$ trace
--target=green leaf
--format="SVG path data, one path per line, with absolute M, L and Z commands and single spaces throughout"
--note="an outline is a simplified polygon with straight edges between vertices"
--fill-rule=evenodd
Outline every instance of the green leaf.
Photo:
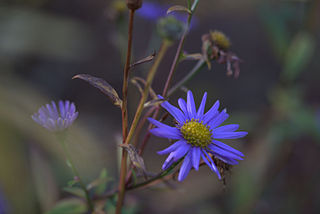
M 119 106 L 121 109 L 122 105 L 122 101 L 119 97 L 117 93 L 113 87 L 108 83 L 104 80 L 100 78 L 94 77 L 90 75 L 86 74 L 77 74 L 79 75 L 75 75 L 72 79 L 74 79 L 78 78 L 86 81 L 93 86 L 97 88 L 110 98 L 110 99 L 114 105 Z
M 96 188 L 95 192 L 98 194 L 102 194 L 105 190 L 107 186 L 107 183 L 113 178 L 108 177 L 108 174 L 106 169 L 102 169 L 101 173 L 100 174 L 99 178 L 96 179 L 89 184 L 87 185 L 87 189 L 89 190 L 93 188 Z
M 315 47 L 315 42 L 314 40 L 309 34 L 305 33 L 299 33 L 299 34 L 295 36 L 290 45 L 286 54 L 284 67 L 284 71 L 283 75 L 285 79 L 289 80 L 293 80 L 297 78 L 299 74 L 303 71 L 312 58 L 312 55 L 314 51 Z
M 83 191 L 84 190 L 78 187 L 64 187 L 63 189 L 64 191 L 69 193 L 75 196 L 82 197 L 80 198 L 85 198 L 85 192 Z
M 189 9 L 184 6 L 179 5 L 175 5 L 171 7 L 167 10 L 167 14 L 172 13 L 170 12 L 178 11 L 187 12 L 188 14 L 192 14 L 192 13 Z
M 87 210 L 86 204 L 81 200 L 79 199 L 64 199 L 66 200 L 59 201 L 52 210 L 51 210 L 45 213 L 48 214 L 82 214 L 86 212 Z
M 68 181 L 68 186 L 71 187 L 76 184 L 78 183 L 78 181 L 73 179 L 73 180 Z
M 67 159 L 66 162 L 67 166 L 72 169 L 72 165 L 69 159 Z

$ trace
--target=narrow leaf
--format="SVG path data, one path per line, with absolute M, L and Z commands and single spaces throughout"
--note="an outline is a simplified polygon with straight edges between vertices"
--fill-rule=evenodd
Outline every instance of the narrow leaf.
M 143 93 L 143 89 L 139 83 L 134 77 L 132 80 L 131 78 L 131 83 L 137 87 L 142 97 Z
M 106 183 L 112 179 L 107 176 L 107 172 L 104 168 L 99 177 L 99 178 L 96 179 L 89 184 L 87 185 L 87 189 L 89 190 L 96 187 L 102 191 L 100 191 L 101 193 L 105 190 L 106 186 Z
M 187 8 L 183 6 L 179 5 L 176 5 L 171 7 L 167 10 L 167 14 L 168 14 L 174 11 L 178 11 L 187 12 L 188 14 L 192 14 L 192 12 Z
M 130 65 L 130 69 L 131 68 L 138 65 L 148 62 L 153 60 L 156 54 L 154 51 L 152 54 L 134 63 Z
M 78 78 L 86 81 L 93 86 L 97 88 L 109 97 L 113 104 L 120 107 L 120 109 L 122 105 L 122 101 L 119 97 L 117 93 L 113 87 L 108 83 L 104 80 L 100 78 L 94 77 L 90 75 L 86 74 L 77 74 L 79 75 L 75 75 L 72 79 L 74 79 Z
M 108 176 L 108 173 L 106 169 L 104 167 L 100 173 L 100 175 L 95 184 L 92 185 L 95 187 L 95 191 L 97 194 L 101 194 L 106 190 L 107 186 L 107 184 L 108 182 L 114 180 Z
M 143 94 L 143 87 L 141 87 L 140 83 L 142 83 L 145 87 L 146 85 L 146 81 L 143 79 L 139 77 L 135 77 L 131 79 L 131 81 L 138 89 L 142 96 Z M 156 94 L 152 88 L 153 87 L 150 87 L 149 92 L 151 96 L 155 99 L 157 99 L 157 95 Z
M 64 199 L 66 200 L 59 201 L 52 210 L 51 210 L 45 213 L 47 214 L 82 214 L 86 212 L 87 208 L 83 200 L 77 199 Z
M 69 193 L 75 196 L 82 197 L 80 198 L 85 198 L 85 194 L 83 190 L 81 188 L 77 187 L 64 187 L 63 189 L 64 191 Z

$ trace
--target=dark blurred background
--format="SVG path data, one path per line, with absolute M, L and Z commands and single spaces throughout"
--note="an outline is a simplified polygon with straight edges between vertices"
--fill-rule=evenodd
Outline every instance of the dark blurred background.
M 291 213 L 320 213 L 320 167 L 319 163 L 320 151 L 320 72 L 319 50 L 320 32 L 320 0 L 209 0 L 200 1 L 191 30 L 187 38 L 184 50 L 190 53 L 201 52 L 201 36 L 211 30 L 220 30 L 228 36 L 232 43 L 231 49 L 242 59 L 240 78 L 236 79 L 227 76 L 225 66 L 213 62 L 211 71 L 205 68 L 186 84 L 187 88 L 193 90 L 198 104 L 204 91 L 208 92 L 207 109 L 218 99 L 231 115 L 227 122 L 240 124 L 241 129 L 250 132 L 244 140 L 228 141 L 230 145 L 240 150 L 247 156 L 228 173 L 225 187 L 207 167 L 201 168 L 199 172 L 192 172 L 183 183 L 176 184 L 174 190 L 150 189 L 129 192 L 127 196 L 128 213 Z M 121 94 L 122 75 L 126 45 L 127 11 L 121 0 L 2 0 L 0 4 L 0 213 L 18 213 L 31 214 L 44 213 L 52 208 L 57 201 L 71 196 L 62 189 L 72 177 L 64 162 L 63 153 L 54 136 L 32 121 L 30 116 L 42 105 L 52 100 L 67 99 L 74 101 L 80 116 L 69 131 L 68 142 L 75 163 L 87 183 L 97 177 L 102 169 L 106 168 L 109 176 L 115 179 L 109 185 L 115 185 L 118 178 L 118 155 L 117 142 L 121 133 L 121 112 L 100 92 L 81 80 L 70 80 L 75 74 L 85 73 L 104 78 Z M 155 29 L 156 19 L 139 12 L 135 20 L 134 30 L 133 55 L 134 60 L 141 59 L 159 48 L 161 40 Z M 165 157 L 156 155 L 156 151 L 169 145 L 166 141 L 152 137 L 144 156 L 149 171 L 158 172 Z M 153 87 L 157 93 L 161 92 L 178 44 L 174 44 L 169 51 L 159 69 Z M 135 86 L 129 85 L 129 115 L 132 119 L 139 95 Z M 174 81 L 186 75 L 196 62 L 186 61 L 179 65 Z M 157 8 L 187 3 L 183 0 L 171 1 L 145 1 L 150 4 L 156 4 Z M 135 68 L 133 76 L 145 76 L 151 63 Z M 178 97 L 186 97 L 181 89 L 169 99 L 175 104 Z

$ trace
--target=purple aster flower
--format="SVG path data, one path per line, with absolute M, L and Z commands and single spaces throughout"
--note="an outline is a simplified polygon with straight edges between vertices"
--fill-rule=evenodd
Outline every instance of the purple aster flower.
M 68 101 L 59 101 L 58 108 L 57 107 L 56 103 L 52 100 L 51 105 L 47 104 L 39 109 L 38 112 L 32 115 L 32 119 L 39 124 L 45 128 L 51 131 L 60 131 L 65 129 L 69 127 L 77 117 L 78 116 L 78 112 L 76 112 L 76 108 L 74 104 L 67 100 Z
M 248 132 L 236 132 L 240 125 L 234 124 L 220 126 L 229 116 L 225 110 L 218 112 L 219 100 L 212 106 L 210 110 L 204 113 L 205 103 L 206 103 L 207 93 L 204 93 L 199 109 L 196 110 L 195 104 L 192 92 L 188 90 L 187 97 L 187 102 L 181 98 L 178 101 L 180 109 L 172 105 L 166 101 L 161 104 L 175 119 L 177 123 L 176 127 L 171 127 L 151 118 L 148 120 L 157 127 L 149 131 L 154 135 L 160 137 L 176 140 L 176 142 L 167 148 L 157 153 L 161 155 L 169 154 L 162 167 L 163 171 L 167 169 L 175 162 L 184 157 L 184 160 L 181 166 L 178 178 L 179 182 L 185 179 L 192 167 L 196 170 L 198 170 L 201 159 L 218 175 L 219 179 L 222 179 L 218 168 L 214 162 L 212 157 L 219 159 L 225 163 L 231 165 L 238 164 L 237 160 L 242 160 L 243 154 L 237 150 L 217 140 L 220 139 L 234 139 L 244 137 Z

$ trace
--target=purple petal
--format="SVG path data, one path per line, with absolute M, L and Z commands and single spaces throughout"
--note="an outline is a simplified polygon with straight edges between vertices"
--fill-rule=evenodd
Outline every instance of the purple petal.
M 220 104 L 218 99 L 215 103 L 206 114 L 204 114 L 203 118 L 203 122 L 206 124 L 210 121 L 215 117 L 217 116 L 219 112 L 218 111 L 219 106 Z
M 221 111 L 223 112 L 219 112 L 221 113 L 219 114 L 212 120 L 207 124 L 209 125 L 211 129 L 213 129 L 222 124 L 229 116 L 225 111 Z
M 154 119 L 149 117 L 148 120 L 148 121 L 159 128 L 162 128 L 169 129 L 169 130 L 174 128 L 176 127 L 172 127 L 162 123 Z
M 169 168 L 174 162 L 173 155 L 170 154 L 167 158 L 162 166 L 162 170 L 165 170 Z
M 187 145 L 185 144 L 187 143 L 181 140 L 179 141 L 178 141 L 173 144 L 167 148 L 163 150 L 156 152 L 160 155 L 162 155 L 170 153 L 174 151 L 181 146 Z
M 65 117 L 66 113 L 65 109 L 65 105 L 64 105 L 63 101 L 60 100 L 59 103 L 60 116 L 63 118 Z
M 196 117 L 196 109 L 193 95 L 191 91 L 189 90 L 187 94 L 187 109 L 190 120 L 191 119 Z
M 202 152 L 201 151 L 201 156 L 205 163 L 208 165 L 210 169 L 218 175 L 219 178 L 220 174 L 219 172 L 219 174 L 217 173 L 216 172 L 211 163 L 210 164 L 204 153 Z
M 189 151 L 191 147 L 190 144 L 185 144 L 185 145 L 178 148 L 174 151 L 175 152 L 170 153 L 174 155 L 174 159 L 175 163 L 177 161 L 184 156 L 185 156 L 185 154 Z
M 199 147 L 194 147 L 192 150 L 192 164 L 194 168 L 194 169 L 198 171 L 199 167 L 200 159 L 200 155 L 201 151 Z
M 189 118 L 188 116 L 187 105 L 184 99 L 180 98 L 178 100 L 178 104 L 180 108 L 183 112 L 186 117 Z
M 249 133 L 245 132 L 217 132 L 219 133 L 213 132 L 213 137 L 216 139 L 234 139 L 241 138 L 247 135 Z
M 72 102 L 70 105 L 69 113 L 72 114 L 74 114 L 76 110 L 75 104 Z
M 214 129 L 214 133 L 223 132 L 231 132 L 236 131 L 239 127 L 239 125 L 237 124 L 228 124 L 230 125 L 225 125 Z
M 222 149 L 226 150 L 240 156 L 244 156 L 244 154 L 237 150 L 219 141 L 215 140 L 211 141 L 213 142 L 213 144 L 221 148 Z
M 192 168 L 191 153 L 190 151 L 186 156 L 184 160 L 182 165 L 181 166 L 179 174 L 178 179 L 180 182 L 184 180 L 188 174 L 191 168 Z
M 55 102 L 53 100 L 51 103 L 56 120 L 58 117 L 59 119 L 59 113 Z
M 205 92 L 203 96 L 202 100 L 197 113 L 197 119 L 201 119 L 203 115 L 206 102 L 207 94 L 207 92 Z
M 68 101 L 65 101 L 65 118 L 68 112 L 69 114 L 70 105 L 70 101 L 66 100 Z
M 171 152 L 167 159 L 165 161 L 162 167 L 163 170 L 165 170 L 173 163 L 177 161 L 184 156 L 185 156 L 186 153 L 190 150 L 190 146 L 187 144 L 184 146 L 179 147 L 173 152 Z
M 238 163 L 239 162 L 234 159 L 230 158 L 229 158 L 222 156 L 221 156 L 217 154 L 213 154 L 215 157 L 226 163 L 230 165 L 237 165 Z M 211 153 L 213 152 L 207 151 Z
M 56 119 L 55 114 L 54 116 L 54 111 L 50 104 L 46 104 L 46 108 L 49 116 L 50 117 L 53 119 Z
M 181 110 L 180 110 L 174 106 L 172 105 L 167 101 L 164 102 L 160 105 L 167 110 L 180 124 L 183 124 L 184 123 L 186 119 L 184 115 Z M 158 95 L 158 97 L 161 99 L 165 99 L 162 96 Z
M 177 139 L 182 139 L 182 137 L 180 131 L 176 128 L 171 127 L 171 129 L 159 128 L 155 128 L 150 130 L 151 133 L 156 136 L 169 139 L 174 139 L 179 140 Z
M 217 174 L 219 179 L 221 179 L 221 177 L 220 173 L 218 169 L 214 163 L 214 162 L 211 157 L 205 150 L 206 149 L 202 149 L 202 151 L 209 160 L 211 164 L 213 171 Z
M 213 154 L 217 154 L 221 156 L 227 157 L 232 159 L 243 160 L 243 158 L 242 158 L 238 155 L 230 151 L 229 151 L 222 149 L 219 147 L 212 144 L 211 144 L 207 147 L 211 150 Z

